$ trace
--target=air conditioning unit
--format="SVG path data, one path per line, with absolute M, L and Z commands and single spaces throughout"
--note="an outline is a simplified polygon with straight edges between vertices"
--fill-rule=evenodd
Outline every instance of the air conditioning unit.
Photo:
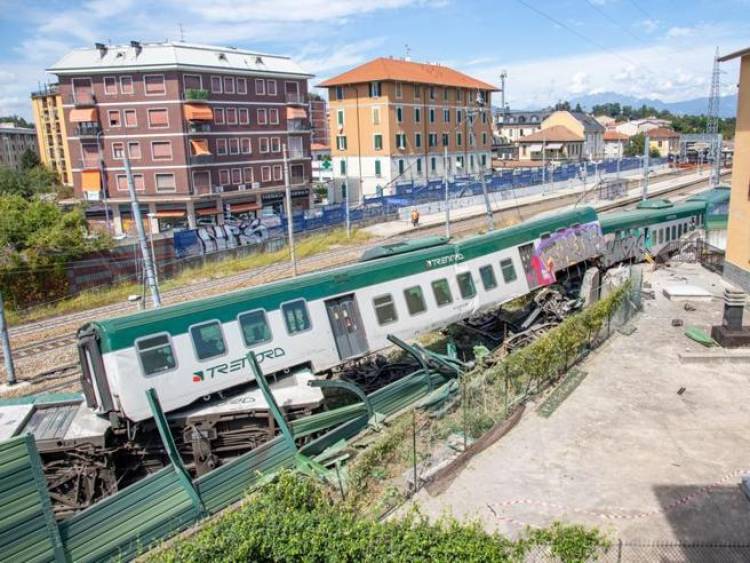
M 245 191 L 247 188 L 246 184 L 239 184 L 238 189 L 240 191 Z
M 251 185 L 252 189 L 259 189 L 260 187 L 260 182 L 253 182 Z

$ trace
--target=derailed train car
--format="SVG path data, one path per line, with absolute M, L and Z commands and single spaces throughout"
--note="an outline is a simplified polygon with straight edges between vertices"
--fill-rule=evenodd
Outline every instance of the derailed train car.
M 221 295 L 90 323 L 79 329 L 79 345 L 84 399 L 43 406 L 26 405 L 13 412 L 2 430 L 4 437 L 30 432 L 35 434 L 56 499 L 74 511 L 168 463 L 154 430 L 145 390 L 155 387 L 188 467 L 198 475 L 269 440 L 275 431 L 268 407 L 252 380 L 247 358 L 254 351 L 264 373 L 274 379 L 274 395 L 290 419 L 323 407 L 323 393 L 308 383 L 334 370 L 389 346 L 388 334 L 407 340 L 421 333 L 443 327 L 553 283 L 565 272 L 594 264 L 604 267 L 621 261 L 642 259 L 643 253 L 665 242 L 661 232 L 671 239 L 701 225 L 699 202 L 688 205 L 635 210 L 626 216 L 598 216 L 592 208 L 581 208 L 454 242 L 441 236 L 382 246 L 366 251 L 359 263 Z M 640 244 L 622 244 L 628 236 Z M 82 470 L 87 486 L 80 488 Z M 83 469 L 71 473 L 70 466 Z

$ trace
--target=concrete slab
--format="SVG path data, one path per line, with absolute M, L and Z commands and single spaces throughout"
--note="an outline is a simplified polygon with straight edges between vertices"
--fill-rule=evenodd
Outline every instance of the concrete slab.
M 705 329 L 722 319 L 721 301 L 696 302 L 693 312 L 661 295 L 663 287 L 675 284 L 675 275 L 720 295 L 723 289 L 720 277 L 694 265 L 678 265 L 645 273 L 656 292 L 655 300 L 644 301 L 645 311 L 633 320 L 638 332 L 630 336 L 616 334 L 579 366 L 589 375 L 548 419 L 530 409 L 513 431 L 473 459 L 445 492 L 433 498 L 424 490 L 415 499 L 423 513 L 436 519 L 446 512 L 467 520 L 479 520 L 486 528 L 517 537 L 528 526 L 546 526 L 556 521 L 596 526 L 614 538 L 625 542 L 740 543 L 750 538 L 750 504 L 737 485 L 750 467 L 746 454 L 750 446 L 747 417 L 750 394 L 750 374 L 746 364 L 723 363 L 710 366 L 678 362 L 680 354 L 706 352 L 701 345 L 684 337 L 683 329 L 670 327 L 671 319 L 681 315 L 685 322 Z
M 709 301 L 713 299 L 713 295 L 708 291 L 700 287 L 692 285 L 681 285 L 677 284 L 668 286 L 663 289 L 663 295 L 672 301 Z
M 750 351 L 740 351 L 736 352 L 728 350 L 718 350 L 714 351 L 681 353 L 678 357 L 682 363 L 688 363 L 711 364 L 724 362 L 750 364 Z

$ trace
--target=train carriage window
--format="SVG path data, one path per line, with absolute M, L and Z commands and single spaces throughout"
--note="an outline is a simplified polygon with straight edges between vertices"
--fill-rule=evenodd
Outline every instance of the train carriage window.
M 373 298 L 373 303 L 379 325 L 385 325 L 397 321 L 397 315 L 395 305 L 391 294 L 385 295 Z
M 305 301 L 300 299 L 286 303 L 281 306 L 282 313 L 285 320 L 288 333 L 291 335 L 309 330 L 311 325 Z
M 672 225 L 671 230 L 671 234 L 672 240 L 676 240 L 677 238 L 677 227 L 676 225 Z
M 189 330 L 192 338 L 196 355 L 199 360 L 204 360 L 220 356 L 226 353 L 226 349 L 220 321 L 211 321 L 204 323 L 191 326 Z
M 443 278 L 432 282 L 433 293 L 438 306 L 443 306 L 452 303 L 452 297 L 449 285 L 447 279 Z
M 413 316 L 426 311 L 426 306 L 422 290 L 420 286 L 413 286 L 415 287 L 408 288 L 404 290 L 404 294 L 409 314 Z
M 476 289 L 470 272 L 466 272 L 457 275 L 457 281 L 459 288 L 460 294 L 463 299 L 468 299 L 473 298 L 476 294 Z
M 658 244 L 663 244 L 664 242 L 664 230 L 663 228 L 658 230 Z
M 517 279 L 517 277 L 513 263 L 511 259 L 505 259 L 500 261 L 500 266 L 504 281 L 507 283 L 511 283 Z
M 176 361 L 168 334 L 162 334 L 144 338 L 136 341 L 136 346 L 143 370 L 146 376 L 170 370 L 176 367 Z
M 479 271 L 482 282 L 484 289 L 488 291 L 497 287 L 497 282 L 494 271 L 493 267 L 490 265 L 480 267 Z
M 267 321 L 265 311 L 260 309 L 238 315 L 238 322 L 240 326 L 245 344 L 249 347 L 261 343 L 269 341 L 273 338 Z

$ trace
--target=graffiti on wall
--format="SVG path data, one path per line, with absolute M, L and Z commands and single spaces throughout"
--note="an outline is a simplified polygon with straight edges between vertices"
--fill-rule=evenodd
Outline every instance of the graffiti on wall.
M 530 244 L 525 256 L 522 248 L 521 250 L 528 283 L 531 288 L 551 284 L 556 281 L 556 272 L 566 269 L 577 263 L 599 256 L 603 247 L 602 233 L 598 222 L 591 222 L 560 229 L 542 237 L 534 244 L 533 251 Z
M 245 246 L 261 244 L 269 239 L 269 228 L 256 218 L 249 221 L 234 222 L 221 225 L 207 225 L 194 229 L 175 232 L 174 237 L 175 253 L 177 257 L 197 256 L 234 248 L 240 246 Z

